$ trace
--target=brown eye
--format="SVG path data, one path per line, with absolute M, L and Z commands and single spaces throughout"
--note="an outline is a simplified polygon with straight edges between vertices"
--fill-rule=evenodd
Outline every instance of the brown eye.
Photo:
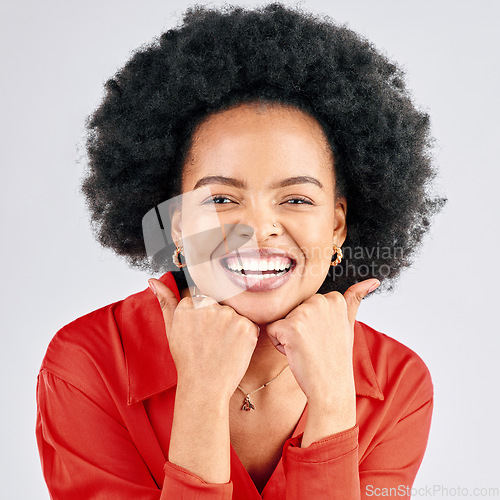
M 307 204 L 312 205 L 312 203 L 307 198 L 301 197 L 296 197 L 291 199 L 290 199 L 285 203 L 288 203 L 292 201 L 295 202 L 300 202 L 298 203 L 291 203 L 294 204 Z
M 227 201 L 232 203 L 232 200 L 224 196 L 219 195 L 215 195 L 206 200 L 203 204 L 211 204 L 209 203 L 216 204 L 228 204 L 223 202 L 225 201 L 223 200 L 227 200 Z

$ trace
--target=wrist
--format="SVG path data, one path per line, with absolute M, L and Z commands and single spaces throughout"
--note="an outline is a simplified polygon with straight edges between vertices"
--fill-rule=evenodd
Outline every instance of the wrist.
M 346 428 L 354 426 L 356 422 L 356 402 L 355 397 L 342 400 L 338 400 L 332 404 L 331 402 L 319 401 L 312 401 L 308 400 L 308 423 L 316 423 L 316 425 L 347 426 Z
M 195 407 L 199 406 L 221 411 L 229 410 L 229 405 L 231 396 L 224 391 L 219 390 L 213 387 L 196 383 L 192 383 L 185 380 L 179 380 L 176 389 L 176 405 L 184 402 Z
M 339 379 L 339 382 L 332 387 L 332 384 L 325 384 L 312 390 L 307 394 L 308 406 L 311 408 L 323 409 L 330 412 L 335 411 L 344 410 L 350 407 L 355 407 L 356 399 L 356 394 L 354 381 L 354 377 L 352 375 L 342 380 Z
M 190 384 L 186 385 L 181 381 L 177 384 L 168 455 L 168 461 L 198 476 L 204 481 L 210 483 L 227 483 L 230 478 L 230 442 L 229 405 L 224 399 Z
M 356 396 L 354 388 L 353 389 L 340 392 L 330 393 L 316 393 L 308 396 L 307 400 L 309 408 L 318 411 L 333 413 L 343 412 L 349 409 L 355 408 L 356 402 Z
M 308 404 L 307 419 L 302 440 L 301 447 L 304 448 L 315 442 L 340 432 L 350 429 L 356 425 L 356 399 L 355 392 L 353 389 L 352 393 L 341 395 L 343 396 L 331 397 L 326 396 L 315 398 L 308 398 Z

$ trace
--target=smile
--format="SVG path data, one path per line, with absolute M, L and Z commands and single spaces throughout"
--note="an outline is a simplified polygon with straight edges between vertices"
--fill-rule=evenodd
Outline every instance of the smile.
M 273 256 L 262 258 L 250 258 L 239 255 L 220 259 L 219 263 L 232 282 L 239 287 L 254 292 L 260 292 L 273 290 L 280 287 L 287 282 L 296 265 L 294 260 L 285 255 Z

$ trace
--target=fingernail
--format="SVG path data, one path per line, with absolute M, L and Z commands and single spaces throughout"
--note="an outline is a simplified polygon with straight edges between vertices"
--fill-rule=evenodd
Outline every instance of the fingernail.
M 378 282 L 374 284 L 369 288 L 368 293 L 370 293 L 376 289 L 380 284 L 379 280 Z
M 152 281 L 148 281 L 149 286 L 152 291 L 155 295 L 156 297 L 156 291 L 154 285 Z

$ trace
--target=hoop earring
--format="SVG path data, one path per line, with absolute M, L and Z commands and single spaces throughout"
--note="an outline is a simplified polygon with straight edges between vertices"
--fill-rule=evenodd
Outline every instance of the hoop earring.
M 172 256 L 173 263 L 177 266 L 175 267 L 181 268 L 185 267 L 187 265 L 186 263 L 182 264 L 181 263 L 179 259 L 179 254 L 183 249 L 182 245 L 181 247 L 176 246 L 176 249 L 173 255 Z
M 331 262 L 330 266 L 335 266 L 339 264 L 341 262 L 343 255 L 341 248 L 340 248 L 335 244 L 333 244 L 334 253 L 333 255 L 337 254 L 337 256 L 335 260 Z

